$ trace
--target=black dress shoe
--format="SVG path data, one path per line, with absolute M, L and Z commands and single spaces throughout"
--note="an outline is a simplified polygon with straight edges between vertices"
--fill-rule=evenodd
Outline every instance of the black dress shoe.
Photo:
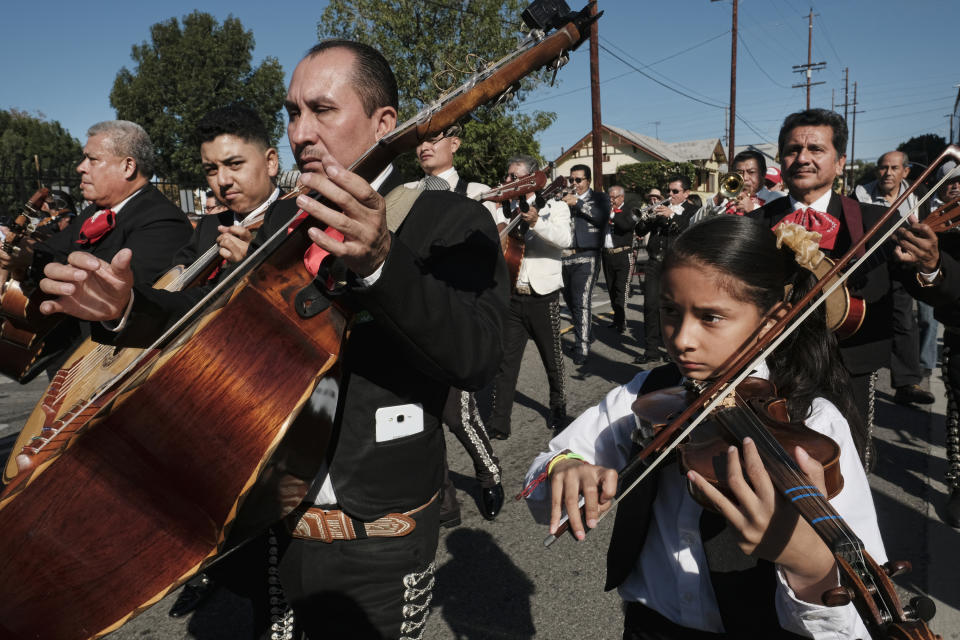
M 552 407 L 548 416 L 547 423 L 547 427 L 558 433 L 564 429 L 568 425 L 570 421 L 567 415 L 565 406 L 560 406 Z
M 897 388 L 894 397 L 894 402 L 901 404 L 932 404 L 935 400 L 933 394 L 925 390 L 917 384 L 912 384 Z
M 660 361 L 659 356 L 653 355 L 649 355 L 644 353 L 636 356 L 633 360 L 633 364 L 643 365 L 652 364 Z
M 574 365 L 579 366 L 583 366 L 587 360 L 587 356 L 583 354 L 579 353 L 575 353 L 572 358 Z
M 185 584 L 173 605 L 168 613 L 169 617 L 176 618 L 180 618 L 192 612 L 208 597 L 215 587 L 215 584 L 204 572 L 196 576 Z
M 493 429 L 488 429 L 487 433 L 490 440 L 506 440 L 509 438 L 510 434 L 500 431 Z
M 484 518 L 488 520 L 493 520 L 499 514 L 504 502 L 504 492 L 501 484 L 497 483 L 494 487 L 481 488 L 481 513 Z
M 607 328 L 611 329 L 621 334 L 625 332 L 625 327 L 615 322 L 608 324 Z
M 954 488 L 947 503 L 945 510 L 945 522 L 950 526 L 956 528 L 960 528 L 960 488 Z

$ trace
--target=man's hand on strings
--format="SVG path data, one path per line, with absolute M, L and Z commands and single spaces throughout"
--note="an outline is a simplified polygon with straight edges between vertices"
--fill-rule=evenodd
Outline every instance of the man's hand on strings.
M 940 257 L 937 236 L 928 225 L 918 223 L 916 216 L 911 214 L 908 219 L 909 224 L 902 227 L 895 232 L 897 244 L 894 250 L 895 257 L 903 263 L 912 265 L 919 271 L 923 273 L 935 273 L 939 267 Z
M 581 517 L 579 501 L 581 494 L 584 499 L 584 513 L 587 527 L 594 528 L 597 524 L 598 516 L 609 509 L 616 494 L 617 474 L 615 470 L 599 466 L 583 463 L 583 461 L 566 459 L 557 462 L 550 475 L 551 495 L 551 514 L 549 530 L 551 534 L 555 534 L 562 516 L 562 508 L 566 509 L 569 527 L 578 541 L 585 538 L 584 523 Z
M 219 235 L 216 241 L 220 248 L 219 251 L 220 256 L 231 263 L 237 263 L 244 259 L 247 253 L 249 245 L 252 239 L 252 234 L 249 229 L 239 224 L 231 226 L 218 226 Z
M 110 321 L 122 317 L 130 300 L 134 279 L 130 264 L 133 255 L 131 249 L 121 249 L 109 263 L 86 252 L 73 252 L 69 254 L 67 264 L 51 263 L 44 268 L 45 277 L 39 283 L 40 289 L 44 292 L 58 297 L 40 303 L 40 312 L 46 315 L 62 312 L 87 321 Z
M 309 229 L 309 236 L 316 245 L 334 255 L 342 258 L 347 267 L 359 276 L 364 277 L 373 273 L 383 264 L 390 250 L 391 237 L 387 228 L 384 199 L 361 177 L 345 169 L 330 154 L 321 158 L 326 176 L 315 173 L 301 174 L 301 183 L 332 204 L 332 208 L 306 195 L 298 196 L 297 203 L 300 208 L 319 221 L 341 232 L 344 237 L 343 241 L 338 241 L 316 228 Z

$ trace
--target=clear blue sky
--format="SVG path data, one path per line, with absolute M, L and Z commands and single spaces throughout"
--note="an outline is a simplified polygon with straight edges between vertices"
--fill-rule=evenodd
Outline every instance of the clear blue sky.
M 827 70 L 814 73 L 814 81 L 826 82 L 812 89 L 811 106 L 831 107 L 831 89 L 842 103 L 842 69 L 849 66 L 851 99 L 854 80 L 858 82 L 856 157 L 871 160 L 912 136 L 928 133 L 949 136 L 949 119 L 960 81 L 960 55 L 951 43 L 956 37 L 960 6 L 955 0 L 876 1 L 836 0 L 740 0 L 737 112 L 750 124 L 736 123 L 737 144 L 774 141 L 784 116 L 804 106 L 805 90 L 789 88 L 803 79 L 790 68 L 806 62 L 808 9 L 815 10 L 813 62 L 826 61 Z M 115 117 L 108 95 L 120 67 L 132 68 L 131 45 L 148 40 L 151 24 L 200 9 L 222 19 L 231 13 L 256 35 L 255 64 L 267 56 L 277 57 L 288 77 L 304 51 L 316 41 L 316 25 L 325 1 L 248 2 L 63 2 L 7 3 L 0 26 L 0 108 L 14 107 L 58 121 L 82 143 L 90 123 Z M 710 104 L 725 105 L 729 102 L 730 30 L 731 3 L 705 0 L 600 0 L 599 7 L 606 12 L 600 23 L 600 68 L 603 122 L 672 141 L 724 136 L 724 109 L 705 105 L 663 88 L 623 62 L 617 56 L 679 90 Z M 586 43 L 559 74 L 557 87 L 544 87 L 529 95 L 523 110 L 548 109 L 559 114 L 556 123 L 540 136 L 542 154 L 550 160 L 587 133 L 590 126 L 588 47 Z M 293 163 L 285 142 L 280 151 L 286 169 Z

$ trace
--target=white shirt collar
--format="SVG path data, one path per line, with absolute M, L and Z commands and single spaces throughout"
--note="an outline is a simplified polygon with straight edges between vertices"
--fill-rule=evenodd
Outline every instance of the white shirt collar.
M 116 214 L 133 198 L 145 189 L 149 185 L 145 185 L 130 195 L 115 206 L 103 208 L 101 211 L 110 209 L 112 211 Z
M 806 205 L 796 199 L 791 195 L 789 196 L 791 204 L 793 210 L 809 208 L 822 212 L 827 212 L 830 200 L 833 194 L 832 190 L 827 190 L 827 192 L 810 205 Z
M 265 201 L 241 218 L 241 214 L 234 211 L 234 216 L 235 220 L 239 221 L 253 218 L 267 209 L 279 196 L 280 192 L 279 188 L 275 188 L 269 197 Z

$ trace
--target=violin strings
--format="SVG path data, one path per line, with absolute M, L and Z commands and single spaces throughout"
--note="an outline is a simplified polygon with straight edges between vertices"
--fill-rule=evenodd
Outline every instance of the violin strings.
M 785 499 L 794 502 L 801 497 L 810 499 L 796 504 L 798 511 L 824 539 L 827 531 L 832 532 L 831 540 L 845 540 L 856 557 L 854 564 L 860 568 L 859 574 L 862 580 L 873 587 L 873 592 L 879 599 L 885 613 L 893 619 L 892 611 L 895 607 L 884 598 L 885 593 L 877 583 L 872 571 L 867 570 L 868 564 L 863 554 L 863 544 L 859 538 L 830 504 L 827 498 L 816 489 L 814 493 L 808 493 L 792 497 L 782 494 Z M 780 479 L 784 487 L 801 488 L 811 487 L 810 480 L 739 395 L 734 394 L 736 404 L 743 410 L 738 414 L 745 418 L 745 423 L 756 433 L 750 434 L 758 444 L 758 451 L 781 462 L 780 472 L 774 471 L 771 475 Z M 733 434 L 742 442 L 746 434 L 742 433 Z M 805 509 L 809 509 L 809 513 L 805 513 Z M 817 517 L 811 518 L 812 513 Z

